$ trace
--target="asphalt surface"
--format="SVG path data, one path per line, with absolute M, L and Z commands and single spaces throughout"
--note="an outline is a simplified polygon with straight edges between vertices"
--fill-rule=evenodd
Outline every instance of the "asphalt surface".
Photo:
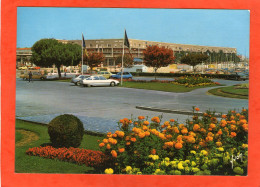
M 206 94 L 208 90 L 213 88 L 204 88 L 185 93 L 175 93 L 147 90 L 116 87 L 94 87 L 88 88 L 79 87 L 67 82 L 45 81 L 34 81 L 30 83 L 17 78 L 16 85 L 16 118 L 44 123 L 48 123 L 56 116 L 66 113 L 73 114 L 79 117 L 82 121 L 86 130 L 101 132 L 113 131 L 117 129 L 117 122 L 123 118 L 136 118 L 140 115 L 149 116 L 149 118 L 155 116 L 162 115 L 162 113 L 137 109 L 136 106 L 142 106 L 180 110 L 191 110 L 193 106 L 199 107 L 201 111 L 214 110 L 220 113 L 224 113 L 231 109 L 235 109 L 239 111 L 243 108 L 248 108 L 248 100 L 225 98 Z M 191 116 L 176 114 L 163 113 L 163 121 L 173 119 L 183 122 Z M 222 84 L 231 85 L 248 82 L 249 81 L 238 81 L 214 80 Z M 148 79 L 146 77 L 140 79 Z

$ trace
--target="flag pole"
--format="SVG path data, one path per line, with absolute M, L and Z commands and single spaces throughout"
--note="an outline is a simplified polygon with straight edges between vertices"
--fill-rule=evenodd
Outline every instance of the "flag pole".
M 83 32 L 82 33 L 82 66 L 81 70 L 82 72 L 81 72 L 83 76 Z
M 124 47 L 125 35 L 125 31 L 124 33 L 123 43 L 123 47 L 122 60 L 122 64 L 121 68 L 122 66 L 121 71 L 121 87 L 123 83 L 123 65 L 124 51 Z

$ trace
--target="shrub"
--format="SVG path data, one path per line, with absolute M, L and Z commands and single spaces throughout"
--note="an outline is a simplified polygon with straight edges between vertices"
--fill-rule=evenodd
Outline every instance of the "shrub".
M 81 143 L 83 137 L 84 131 L 83 125 L 81 121 L 75 116 L 67 114 L 62 115 L 58 116 L 51 121 L 48 126 L 48 132 L 53 146 L 56 147 L 78 147 Z

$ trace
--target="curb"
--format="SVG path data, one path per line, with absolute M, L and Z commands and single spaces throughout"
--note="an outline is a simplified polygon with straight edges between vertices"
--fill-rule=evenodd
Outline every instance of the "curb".
M 140 106 L 136 106 L 137 109 L 145 110 L 154 111 L 168 113 L 180 114 L 185 115 L 192 115 L 195 114 L 191 111 L 179 110 L 174 110 L 161 108 L 149 107 Z M 202 112 L 196 112 L 197 115 L 202 116 L 203 116 L 204 113 Z M 217 117 L 221 117 L 222 114 L 218 113 L 215 113 L 216 118 Z

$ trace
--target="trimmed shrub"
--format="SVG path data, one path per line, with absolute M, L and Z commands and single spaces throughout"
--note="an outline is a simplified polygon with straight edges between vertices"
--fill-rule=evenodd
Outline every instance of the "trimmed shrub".
M 75 116 L 67 114 L 62 115 L 58 116 L 51 121 L 48 126 L 48 132 L 53 146 L 56 147 L 78 147 L 81 143 L 83 137 L 84 131 L 83 125 L 81 121 Z

